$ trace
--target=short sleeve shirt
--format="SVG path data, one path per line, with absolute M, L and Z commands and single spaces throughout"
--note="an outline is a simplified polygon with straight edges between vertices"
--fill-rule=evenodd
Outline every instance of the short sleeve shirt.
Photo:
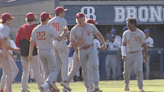
M 83 45 L 79 45 L 78 48 L 84 47 L 87 46 L 94 44 L 93 39 L 93 33 L 95 35 L 99 33 L 98 29 L 92 24 L 90 24 L 86 23 L 85 27 L 80 27 L 77 25 L 76 25 L 72 28 L 70 37 L 71 41 L 73 41 L 77 40 L 78 41 L 80 39 L 84 39 L 85 43 Z
M 38 50 L 39 49 L 52 49 L 53 47 L 52 43 L 53 39 L 58 39 L 59 37 L 58 33 L 55 31 L 53 30 L 55 29 L 47 25 L 40 25 L 38 26 L 37 27 L 33 29 L 31 39 L 31 41 L 36 42 Z
M 144 32 L 138 29 L 137 30 L 133 32 L 129 30 L 128 30 L 123 33 L 123 37 L 122 42 L 125 43 L 126 43 L 126 51 L 129 52 L 140 51 L 142 49 L 141 46 L 142 44 L 146 43 L 146 38 L 144 33 L 142 33 Z

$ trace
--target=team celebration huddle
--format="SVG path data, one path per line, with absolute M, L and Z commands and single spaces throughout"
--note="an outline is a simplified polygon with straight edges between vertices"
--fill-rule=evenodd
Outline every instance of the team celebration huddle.
M 16 35 L 15 43 L 16 45 L 15 47 L 11 46 L 10 39 L 10 23 L 14 18 L 9 13 L 5 13 L 1 15 L 0 36 L 0 64 L 3 71 L 3 75 L 1 78 L 1 88 L 0 92 L 13 92 L 12 89 L 12 85 L 19 71 L 18 67 L 14 61 L 14 58 L 9 51 L 20 52 L 23 74 L 22 72 L 21 85 L 21 92 L 29 92 L 27 84 L 28 84 L 30 66 L 32 67 L 37 85 L 40 92 L 61 92 L 56 84 L 58 81 L 58 77 L 60 74 L 62 82 L 59 84 L 63 87 L 62 92 L 71 92 L 72 90 L 69 84 L 78 71 L 81 66 L 82 70 L 82 73 L 84 81 L 84 85 L 86 89 L 86 92 L 101 92 L 104 90 L 99 87 L 99 82 L 100 78 L 99 73 L 99 65 L 98 50 L 120 51 L 121 55 L 107 55 L 105 65 L 107 78 L 110 77 L 110 72 L 112 69 L 112 76 L 114 79 L 116 75 L 121 76 L 123 75 L 125 85 L 123 91 L 128 91 L 130 90 L 129 86 L 130 74 L 133 69 L 133 65 L 134 65 L 137 77 L 138 87 L 140 92 L 145 92 L 143 89 L 143 62 L 146 62 L 148 58 L 147 57 L 147 37 L 144 33 L 149 33 L 150 29 L 145 29 L 144 32 L 136 27 L 137 22 L 136 19 L 131 17 L 127 18 L 127 24 L 123 29 L 124 31 L 122 37 L 115 35 L 117 29 L 112 28 L 111 32 L 107 35 L 106 43 L 102 35 L 96 27 L 95 24 L 98 24 L 92 19 L 86 19 L 84 14 L 80 12 L 75 15 L 75 20 L 77 24 L 68 32 L 67 22 L 65 18 L 65 11 L 69 12 L 70 11 L 59 6 L 55 10 L 55 17 L 51 17 L 47 12 L 42 12 L 40 15 L 40 24 L 34 24 L 36 20 L 35 16 L 32 12 L 28 12 L 25 19 L 27 23 L 26 23 L 20 27 Z M 118 58 L 122 59 L 123 63 L 123 74 L 120 69 L 120 67 L 117 67 L 118 63 L 116 63 Z M 101 44 L 95 44 L 95 37 L 99 40 Z M 72 55 L 72 59 L 69 58 L 69 53 L 73 53 Z M 119 68 L 116 73 L 116 67 Z M 73 62 L 70 66 L 69 62 Z M 149 48 L 154 47 L 150 45 Z M 110 68 L 107 66 L 112 65 Z M 142 55 L 142 49 L 144 53 Z

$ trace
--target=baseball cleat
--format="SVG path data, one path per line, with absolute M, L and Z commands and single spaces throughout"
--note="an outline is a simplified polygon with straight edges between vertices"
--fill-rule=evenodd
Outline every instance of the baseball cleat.
M 50 86 L 54 91 L 59 92 L 61 91 L 57 88 L 57 87 L 55 83 L 51 83 L 53 84 L 50 84 Z
M 49 84 L 45 83 L 44 85 L 41 85 L 41 88 L 43 92 L 51 92 L 49 89 Z
M 125 87 L 124 91 L 125 89 L 125 91 L 129 91 L 129 88 Z
M 67 83 L 68 82 L 61 82 L 61 86 L 62 86 L 66 89 L 70 91 L 71 91 L 71 89 Z
M 103 91 L 98 88 L 96 88 L 91 92 L 101 92 Z
M 140 92 L 146 92 L 142 89 L 139 89 Z

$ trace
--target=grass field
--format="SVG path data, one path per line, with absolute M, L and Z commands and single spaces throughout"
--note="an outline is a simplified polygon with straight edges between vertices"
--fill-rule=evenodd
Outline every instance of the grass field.
M 121 79 L 121 81 L 101 81 L 100 83 L 100 87 L 102 91 L 103 89 L 103 92 L 124 92 L 124 83 Z M 164 92 L 164 80 L 144 80 L 144 90 L 147 92 Z M 84 83 L 82 82 L 71 82 L 70 85 L 71 89 L 72 87 L 72 92 L 86 92 L 84 85 Z M 138 89 L 137 85 L 137 81 L 135 80 L 131 80 L 130 83 L 130 92 L 139 92 Z M 28 85 L 30 88 L 30 92 L 39 92 L 38 88 L 37 87 L 36 83 L 29 83 Z M 13 90 L 13 92 L 22 92 L 20 91 L 21 89 L 21 84 L 19 83 L 14 83 L 12 88 Z M 61 91 L 62 88 L 58 82 L 57 85 Z

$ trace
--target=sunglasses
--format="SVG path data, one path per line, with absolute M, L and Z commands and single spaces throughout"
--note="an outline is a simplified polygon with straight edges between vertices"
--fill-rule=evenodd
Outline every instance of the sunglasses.
M 8 19 L 10 21 L 13 19 Z

